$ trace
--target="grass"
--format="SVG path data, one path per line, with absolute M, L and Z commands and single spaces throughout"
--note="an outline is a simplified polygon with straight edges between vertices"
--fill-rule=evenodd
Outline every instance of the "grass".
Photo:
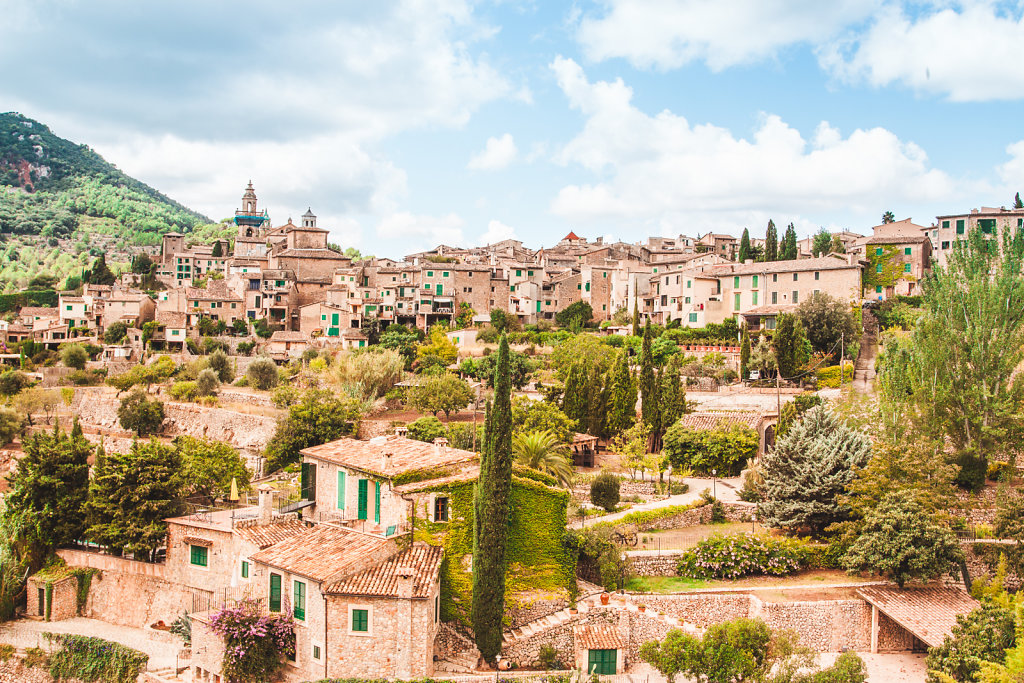
M 657 594 L 667 594 L 683 592 L 706 587 L 708 582 L 702 580 L 678 577 L 666 577 L 662 576 L 642 577 L 630 577 L 625 584 L 625 589 L 629 591 Z
M 678 577 L 630 577 L 625 584 L 626 590 L 639 593 L 666 594 L 685 592 L 697 589 L 719 589 L 740 588 L 759 590 L 792 586 L 816 586 L 806 591 L 780 591 L 779 594 L 787 599 L 819 599 L 828 592 L 841 589 L 830 589 L 831 585 L 838 584 L 859 583 L 873 580 L 873 577 L 852 576 L 838 570 L 807 570 L 785 577 L 754 576 L 736 580 L 703 580 Z

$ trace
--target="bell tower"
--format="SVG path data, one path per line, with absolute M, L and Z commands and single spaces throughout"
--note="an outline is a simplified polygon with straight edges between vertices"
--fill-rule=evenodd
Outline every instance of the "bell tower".
M 312 213 L 311 208 L 308 208 L 307 211 L 302 217 L 302 227 L 307 228 L 316 228 L 316 216 Z
M 242 209 L 236 210 L 234 220 L 238 228 L 238 237 L 245 239 L 258 239 L 262 237 L 262 229 L 269 220 L 266 210 L 261 211 L 257 210 L 257 198 L 251 180 L 250 180 L 242 197 Z

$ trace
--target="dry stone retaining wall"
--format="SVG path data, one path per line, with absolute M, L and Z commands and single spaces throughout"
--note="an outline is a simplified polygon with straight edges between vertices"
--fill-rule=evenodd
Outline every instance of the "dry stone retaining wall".
M 764 602 L 756 596 L 750 596 L 750 617 L 763 619 L 772 629 L 787 629 L 795 631 L 799 636 L 799 643 L 817 652 L 837 652 L 846 649 L 864 651 L 870 648 L 871 606 L 861 599 L 801 602 Z

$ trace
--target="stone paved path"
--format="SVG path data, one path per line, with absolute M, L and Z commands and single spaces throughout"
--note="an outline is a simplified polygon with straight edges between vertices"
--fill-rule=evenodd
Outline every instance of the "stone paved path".
M 742 481 L 740 477 L 726 479 L 720 478 L 715 481 L 705 478 L 684 478 L 683 481 L 689 485 L 688 493 L 675 495 L 662 500 L 632 505 L 628 510 L 585 520 L 586 525 L 598 522 L 615 521 L 633 512 L 651 510 L 678 505 L 685 505 L 693 502 L 700 498 L 701 493 L 705 489 L 713 490 L 722 502 L 739 502 L 738 490 L 742 487 Z M 575 519 L 567 525 L 571 528 L 579 529 L 584 526 L 584 521 Z
M 181 640 L 177 637 L 159 632 L 155 633 L 144 629 L 110 624 L 98 620 L 77 617 L 66 621 L 50 622 L 22 619 L 10 622 L 0 623 L 0 642 L 23 648 L 39 646 L 47 650 L 48 644 L 42 633 L 69 633 L 97 637 L 116 642 L 146 653 L 151 657 L 146 668 L 150 670 L 170 669 L 175 666 L 175 657 L 181 646 Z

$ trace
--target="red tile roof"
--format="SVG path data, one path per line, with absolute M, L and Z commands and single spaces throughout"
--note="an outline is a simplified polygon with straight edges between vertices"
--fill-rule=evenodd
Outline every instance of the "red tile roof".
M 471 451 L 439 446 L 398 436 L 393 435 L 367 440 L 345 438 L 301 450 L 303 455 L 376 475 L 390 477 L 406 472 L 476 461 L 477 455 Z M 391 456 L 389 464 L 384 461 L 387 454 Z
M 412 569 L 413 583 L 412 597 L 422 599 L 430 598 L 439 579 L 440 566 L 443 556 L 443 548 L 424 544 L 416 545 L 396 555 L 374 568 L 335 582 L 326 587 L 325 593 L 333 594 L 380 597 L 399 597 L 398 590 L 400 569 Z
M 578 626 L 574 628 L 574 633 L 577 649 L 625 649 L 623 638 L 614 626 L 603 624 L 596 624 L 588 626 Z
M 695 430 L 708 430 L 713 429 L 720 425 L 724 427 L 731 427 L 735 425 L 744 426 L 757 429 L 763 417 L 762 413 L 754 411 L 724 411 L 718 412 L 706 411 L 686 414 L 681 419 L 683 425 Z
M 935 647 L 942 645 L 945 637 L 951 634 L 958 615 L 969 613 L 981 605 L 961 589 L 941 587 L 929 587 L 900 589 L 894 586 L 872 586 L 861 588 L 857 592 L 861 597 L 930 646 Z
M 259 525 L 255 520 L 239 522 L 235 527 L 236 534 L 254 544 L 261 550 L 280 542 L 301 534 L 309 528 L 305 522 L 295 519 L 279 520 L 268 525 Z
M 562 239 L 565 240 L 569 240 L 576 241 L 581 239 L 572 231 L 571 231 Z
M 366 555 L 377 550 L 388 542 L 384 539 L 329 525 L 318 525 L 254 554 L 251 560 L 322 582 L 357 568 Z

